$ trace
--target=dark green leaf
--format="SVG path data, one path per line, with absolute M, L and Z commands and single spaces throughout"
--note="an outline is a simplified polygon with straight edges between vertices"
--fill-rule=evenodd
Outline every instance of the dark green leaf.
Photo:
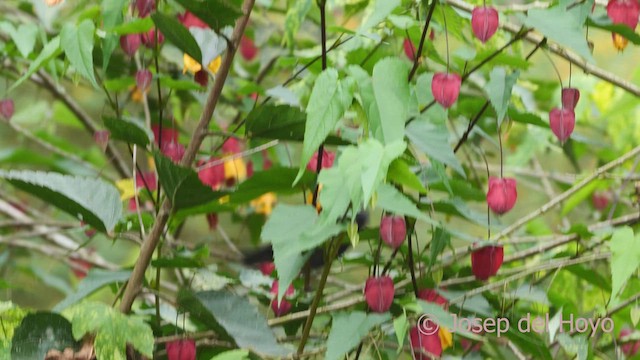
M 406 161 L 400 158 L 393 161 L 389 166 L 387 178 L 391 181 L 417 191 L 421 193 L 426 193 L 427 191 L 417 175 L 412 171 Z
M 200 48 L 193 36 L 185 26 L 184 26 L 176 19 L 158 12 L 154 12 L 151 17 L 157 27 L 167 39 L 177 47 L 199 63 L 202 63 L 202 53 Z
M 80 217 L 86 223 L 99 230 L 111 232 L 121 217 L 122 213 L 122 205 L 118 191 L 114 186 L 99 179 L 91 178 L 68 176 L 57 173 L 49 173 L 37 171 L 0 171 L 0 177 L 7 180 L 20 189 L 29 193 L 63 210 L 75 217 Z
M 245 203 L 271 191 L 280 194 L 291 194 L 299 191 L 303 188 L 312 188 L 315 182 L 315 178 L 314 173 L 306 172 L 300 181 L 293 188 L 291 185 L 296 175 L 298 170 L 291 168 L 275 167 L 265 171 L 256 172 L 249 178 L 240 184 L 234 192 L 230 196 L 230 202 L 235 203 Z
M 183 167 L 176 164 L 170 159 L 158 153 L 154 156 L 160 182 L 171 202 L 175 211 L 204 204 L 211 201 L 221 198 L 225 193 L 211 190 L 211 187 L 204 185 L 200 180 L 197 173 L 192 169 Z
M 210 26 L 214 30 L 218 31 L 227 26 L 232 26 L 235 24 L 235 20 L 242 15 L 237 0 L 183 0 L 175 0 L 181 5 Z
M 12 340 L 11 359 L 16 360 L 25 360 L 44 359 L 48 351 L 52 349 L 56 349 L 62 351 L 67 348 L 76 349 L 76 343 L 72 334 L 72 327 L 70 322 L 60 315 L 48 312 L 40 312 L 27 315 L 22 321 L 19 327 L 15 329 L 14 335 Z
M 134 144 L 145 147 L 149 144 L 153 134 L 141 123 L 132 119 L 121 119 L 106 117 L 103 120 L 105 126 L 110 132 L 110 138 L 123 141 L 129 144 Z
M 283 357 L 289 355 L 291 351 L 283 347 L 278 343 L 274 333 L 269 327 L 265 318 L 249 300 L 246 296 L 237 295 L 231 292 L 223 290 L 224 291 L 211 291 L 199 292 L 192 295 L 193 299 L 200 303 L 202 309 L 208 313 L 207 318 L 213 318 L 236 343 L 240 348 L 249 349 L 255 353 L 272 357 Z M 198 314 L 193 314 L 199 318 Z
M 634 30 L 623 24 L 613 24 L 608 16 L 603 16 L 601 17 L 589 17 L 587 21 L 587 25 L 603 30 L 616 33 L 621 35 L 627 39 L 631 42 L 636 45 L 640 45 L 640 35 L 635 32 Z

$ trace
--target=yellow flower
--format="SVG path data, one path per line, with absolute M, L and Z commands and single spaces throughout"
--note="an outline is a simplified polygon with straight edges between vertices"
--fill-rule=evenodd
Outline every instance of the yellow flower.
M 221 197 L 218 202 L 220 203 L 218 204 L 225 204 L 229 202 L 230 198 L 230 196 L 228 195 L 224 195 L 226 196 Z
M 132 178 L 129 178 L 125 179 L 117 180 L 115 184 L 121 195 L 121 200 L 124 201 L 133 198 L 135 195 L 135 189 L 134 182 Z
M 194 74 L 201 70 L 202 68 L 201 64 L 196 61 L 196 60 L 192 58 L 187 54 L 185 53 L 183 56 L 183 62 L 184 66 L 183 69 L 183 73 L 189 72 L 192 74 Z
M 250 205 L 254 208 L 255 212 L 259 214 L 270 215 L 276 202 L 277 198 L 273 192 L 269 192 L 251 201 Z
M 322 184 L 320 184 L 319 187 L 318 192 L 318 196 L 316 204 L 316 210 L 319 214 L 321 212 L 322 208 L 322 207 L 319 200 L 321 189 L 322 191 Z M 307 204 L 312 204 L 313 200 L 314 191 L 310 191 L 307 195 Z
M 234 179 L 237 181 L 242 181 L 247 177 L 246 164 L 242 158 L 234 158 L 236 159 L 224 161 L 224 165 L 225 179 L 227 180 Z
M 142 103 L 143 99 L 143 93 L 139 90 L 137 86 L 135 88 L 134 86 L 131 95 L 132 102 L 133 101 L 138 103 Z M 147 92 L 145 93 L 149 93 L 150 88 L 145 91 Z
M 616 49 L 620 51 L 624 50 L 628 44 L 628 39 L 618 34 L 614 33 L 613 36 L 613 43 Z
M 221 65 L 222 60 L 221 57 L 222 56 L 218 56 L 210 62 L 208 66 L 209 71 L 213 74 L 215 75 L 218 71 Z
M 452 338 L 452 334 L 448 330 L 441 327 L 439 329 L 438 335 L 441 343 L 442 349 L 443 351 L 448 348 L 452 346 L 453 343 Z

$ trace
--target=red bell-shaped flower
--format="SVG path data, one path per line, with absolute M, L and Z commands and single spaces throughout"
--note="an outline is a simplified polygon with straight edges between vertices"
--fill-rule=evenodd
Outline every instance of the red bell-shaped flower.
M 609 203 L 609 195 L 605 192 L 594 192 L 592 196 L 592 201 L 594 208 L 595 208 L 600 211 L 606 209 Z
M 135 77 L 137 89 L 143 92 L 147 91 L 150 88 L 153 77 L 153 74 L 147 69 L 141 69 L 143 70 L 138 70 Z
M 411 40 L 412 39 L 406 38 L 403 44 L 404 52 L 408 59 L 412 61 L 415 59 L 416 53 L 416 49 L 414 45 Z
M 451 107 L 456 101 L 460 92 L 461 82 L 461 78 L 459 75 L 451 73 L 436 73 L 433 77 L 431 86 L 433 97 L 439 104 L 445 108 Z
M 574 110 L 577 105 L 578 102 L 580 97 L 580 92 L 578 89 L 574 88 L 563 88 L 562 91 L 562 105 L 564 109 L 567 109 Z
M 424 301 L 434 303 L 440 305 L 444 308 L 446 308 L 448 304 L 448 303 L 447 299 L 438 294 L 437 290 L 431 289 L 421 289 L 418 294 L 418 298 L 424 300 Z
M 225 176 L 224 165 L 221 163 L 211 166 L 206 166 L 198 171 L 198 176 L 202 183 L 211 187 L 215 190 L 219 188 L 223 184 L 225 180 Z M 202 161 L 198 161 L 198 166 L 206 165 L 213 162 L 217 162 L 221 159 L 213 158 L 206 162 Z
M 292 305 L 288 300 L 284 299 L 282 299 L 278 304 L 277 298 L 277 297 L 271 300 L 271 308 L 273 311 L 276 317 L 279 317 L 285 315 L 291 311 Z
M 183 339 L 166 343 L 166 348 L 167 356 L 168 360 L 196 360 L 196 348 L 195 341 L 191 339 Z
M 487 195 L 487 203 L 490 209 L 496 214 L 501 215 L 511 210 L 514 206 L 517 199 L 516 180 L 512 178 L 503 178 L 489 177 L 489 187 Z
M 433 332 L 429 331 L 420 331 L 419 326 L 423 326 L 423 328 L 435 328 L 436 326 L 432 321 L 427 319 L 422 321 L 429 323 L 412 327 L 409 333 L 411 347 L 413 351 L 414 360 L 430 360 L 433 358 L 427 354 L 431 354 L 436 357 L 441 357 L 443 350 L 441 340 L 438 334 L 438 330 Z
M 194 27 L 201 28 L 205 29 L 210 27 L 206 24 L 206 23 L 192 13 L 188 11 L 184 12 L 186 13 L 180 14 L 178 15 L 178 19 L 185 27 L 189 28 Z
M 151 29 L 141 35 L 141 40 L 144 45 L 148 48 L 153 49 L 156 45 L 156 41 L 158 45 L 159 45 L 163 43 L 165 39 L 163 33 L 158 30 L 154 28 Z
M 374 312 L 381 313 L 388 311 L 393 301 L 395 291 L 393 281 L 390 276 L 382 276 L 380 277 L 370 277 L 366 282 L 364 290 L 365 298 L 370 310 Z
M 634 341 L 629 342 L 625 342 L 626 339 L 625 338 L 631 335 L 633 332 L 630 328 L 625 328 L 620 331 L 619 336 L 619 341 L 620 341 L 625 343 L 620 346 L 622 351 L 628 359 L 637 354 L 640 350 L 640 340 Z
M 496 32 L 499 24 L 499 19 L 498 12 L 492 7 L 481 6 L 483 7 L 476 7 L 472 12 L 471 24 L 474 35 L 483 43 L 489 40 Z
M 406 237 L 406 225 L 404 217 L 400 216 L 393 216 L 387 215 L 382 218 L 380 225 L 380 235 L 383 241 L 391 247 L 395 249 L 401 246 L 404 241 Z
M 551 110 L 549 115 L 550 121 L 550 125 L 551 129 L 554 134 L 562 144 L 569 138 L 574 130 L 575 124 L 575 115 L 573 110 L 565 108 L 563 109 L 555 108 Z
M 503 262 L 504 256 L 504 248 L 500 245 L 490 245 L 472 251 L 471 257 L 472 271 L 476 278 L 480 280 L 486 280 L 497 273 Z
M 0 100 L 0 116 L 1 116 L 7 120 L 11 119 L 15 111 L 15 107 L 14 102 L 12 99 L 4 99 Z
M 640 13 L 640 5 L 638 0 L 609 0 L 607 7 L 607 13 L 609 17 L 614 24 L 623 24 L 634 30 L 638 23 L 638 17 Z M 612 37 L 615 47 L 619 50 L 624 50 L 628 43 L 628 39 L 616 33 L 612 33 Z
M 332 167 L 335 159 L 335 153 L 327 150 L 323 150 L 323 154 L 322 158 L 321 169 L 328 168 Z M 312 156 L 307 166 L 307 170 L 315 172 L 317 168 L 318 154 L 317 150 Z
M 243 150 L 243 146 L 242 145 L 238 139 L 234 137 L 230 137 L 223 143 L 222 148 L 223 153 L 231 154 L 235 154 L 239 153 Z
M 145 172 L 136 174 L 136 187 L 139 189 L 147 188 L 151 192 L 157 190 L 157 180 L 156 175 L 154 171 Z
M 162 153 L 166 156 L 170 158 L 174 163 L 179 163 L 182 159 L 184 155 L 185 151 L 185 147 L 181 144 L 176 142 L 168 142 L 163 144 L 162 149 Z
M 162 140 L 161 138 L 163 144 L 169 142 L 177 142 L 179 133 L 177 129 L 171 128 L 166 126 L 162 128 Z M 154 139 L 157 146 L 160 140 L 160 130 L 159 125 L 156 124 L 151 126 L 154 135 Z
M 269 276 L 274 272 L 275 268 L 275 263 L 273 262 L 264 262 L 259 264 L 259 268 L 262 274 L 266 276 Z
M 156 7 L 155 0 L 136 0 L 135 2 L 135 6 L 138 11 L 138 13 L 139 17 L 143 18 L 148 16 Z
M 141 36 L 138 34 L 127 34 L 120 37 L 120 45 L 125 54 L 131 57 L 134 55 L 140 46 L 141 40 Z
M 240 41 L 239 50 L 242 57 L 247 61 L 252 61 L 256 57 L 258 53 L 258 49 L 252 39 L 246 36 L 243 36 Z

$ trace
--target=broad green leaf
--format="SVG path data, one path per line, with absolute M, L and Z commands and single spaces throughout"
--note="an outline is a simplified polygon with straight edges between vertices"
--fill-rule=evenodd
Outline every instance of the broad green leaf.
M 94 73 L 93 54 L 95 26 L 91 20 L 85 20 L 78 25 L 71 23 L 66 23 L 63 27 L 60 33 L 60 37 L 61 45 L 65 53 L 68 60 L 78 73 L 90 81 L 95 88 L 98 88 Z
M 96 302 L 83 302 L 68 309 L 64 313 L 71 321 L 74 339 L 79 340 L 87 334 L 95 334 L 94 348 L 98 359 L 105 359 L 126 360 L 126 345 L 129 344 L 143 355 L 153 357 L 154 341 L 153 332 L 149 325 L 141 318 L 133 316 L 128 316 L 105 304 Z
M 434 223 L 432 219 L 431 219 L 418 209 L 418 207 L 408 198 L 394 187 L 388 184 L 381 184 L 377 190 L 377 207 L 397 215 L 410 216 L 425 221 L 430 224 Z
M 111 271 L 95 268 L 91 268 L 86 277 L 79 283 L 75 292 L 69 295 L 54 307 L 53 310 L 59 312 L 79 302 L 91 294 L 105 286 L 110 284 L 127 281 L 130 277 L 131 271 Z
M 281 204 L 276 207 L 263 228 L 261 235 L 264 242 L 271 243 L 273 247 L 274 260 L 279 278 L 279 295 L 282 296 L 295 277 L 297 277 L 301 268 L 309 254 L 302 253 L 319 245 L 330 237 L 341 231 L 341 227 L 334 223 L 319 223 L 317 212 L 311 205 L 293 205 Z
M 176 164 L 170 159 L 157 152 L 154 156 L 160 183 L 170 200 L 174 211 L 204 204 L 222 198 L 226 193 L 215 191 L 210 187 L 203 184 L 200 180 L 197 173 L 192 168 L 186 168 Z
M 99 230 L 111 232 L 122 216 L 122 206 L 118 191 L 114 186 L 99 179 L 64 175 L 57 173 L 51 173 L 36 171 L 14 171 L 0 171 L 0 178 L 4 178 L 18 188 L 31 194 L 52 205 L 57 207 L 75 217 L 79 217 L 86 223 Z
M 102 0 L 102 6 L 103 25 L 105 29 L 115 27 L 123 22 L 123 10 L 126 0 Z M 102 55 L 103 53 L 102 66 L 103 70 L 107 69 L 110 62 L 111 56 L 118 44 L 118 35 L 107 33 L 102 41 Z
M 113 79 L 109 79 L 102 82 L 106 90 L 117 92 L 128 90 L 136 85 L 135 77 L 129 76 L 127 77 L 121 77 Z
M 262 106 L 258 106 L 249 113 L 246 122 L 246 135 L 250 138 L 276 139 L 285 140 L 295 140 L 300 141 L 304 138 L 306 116 L 304 112 L 297 108 L 286 105 L 278 105 L 266 104 Z
M 520 123 L 529 124 L 544 128 L 548 128 L 548 123 L 544 121 L 537 115 L 530 113 L 520 112 L 512 107 L 508 111 L 508 115 L 510 119 Z
M 451 167 L 462 176 L 466 178 L 464 170 L 455 155 L 453 149 L 449 143 L 449 131 L 444 123 L 437 123 L 429 120 L 423 116 L 410 123 L 406 128 L 406 135 L 417 148 L 429 156 Z
M 229 202 L 234 203 L 245 203 L 271 191 L 280 194 L 291 194 L 300 191 L 304 188 L 312 188 L 315 183 L 315 176 L 311 172 L 306 172 L 299 183 L 293 188 L 291 184 L 296 175 L 298 170 L 293 168 L 274 167 L 268 170 L 256 172 L 249 178 L 240 184 L 230 196 Z
M 374 191 L 382 182 L 386 177 L 389 164 L 403 153 L 406 148 L 406 144 L 401 139 L 389 144 L 383 148 L 380 143 L 371 139 L 359 145 L 358 151 L 361 156 L 360 164 L 362 167 L 361 181 L 363 194 L 363 201 L 365 208 L 370 199 Z
M 611 263 L 612 285 L 612 299 L 617 299 L 624 284 L 638 268 L 640 265 L 640 236 L 634 236 L 633 230 L 629 227 L 625 226 L 615 231 L 610 241 L 609 245 L 612 252 Z
M 561 216 L 565 216 L 568 214 L 579 205 L 590 199 L 593 193 L 608 182 L 602 181 L 593 181 L 588 184 L 570 197 L 565 201 L 561 212 Z
M 190 91 L 188 90 L 202 91 L 204 88 L 200 85 L 190 80 L 186 80 L 174 79 L 168 76 L 159 75 L 158 77 L 160 81 L 161 86 L 174 90 L 183 90 Z
M 500 127 L 509 107 L 512 90 L 519 76 L 519 72 L 517 70 L 507 75 L 505 68 L 497 67 L 490 72 L 490 79 L 486 87 L 488 95 L 492 105 L 494 108 L 498 117 L 498 127 Z
M 358 30 L 359 33 L 364 33 L 369 31 L 370 29 L 386 19 L 396 7 L 400 6 L 400 0 L 372 0 L 369 5 L 366 12 L 365 18 L 362 23 Z
M 52 59 L 56 57 L 62 53 L 62 50 L 60 46 L 60 36 L 56 36 L 47 43 L 39 54 L 37 58 L 32 62 L 29 68 L 25 74 L 13 83 L 7 92 L 11 92 L 45 65 Z
M 562 333 L 557 336 L 558 341 L 568 354 L 575 356 L 577 360 L 585 360 L 588 358 L 589 348 L 589 342 L 585 335 L 576 335 L 573 337 L 566 333 Z
M 435 231 L 432 235 L 432 239 L 430 245 L 430 266 L 436 263 L 437 258 L 447 246 L 450 246 L 451 238 L 450 234 L 444 229 L 440 227 L 436 227 Z
M 108 117 L 104 117 L 103 120 L 105 127 L 109 130 L 111 139 L 124 141 L 129 144 L 134 144 L 145 147 L 150 143 L 150 140 L 153 136 L 149 129 L 141 123 L 133 119 L 128 119 L 124 118 L 120 119 Z
M 404 138 L 404 132 L 405 122 L 408 117 L 408 107 L 410 95 L 409 84 L 407 79 L 409 71 L 407 63 L 398 58 L 386 58 L 376 63 L 373 72 L 372 81 L 375 98 L 377 104 L 380 124 L 371 123 L 372 132 L 376 138 L 385 144 L 389 144 Z
M 420 193 L 426 193 L 427 191 L 417 175 L 412 171 L 406 161 L 400 158 L 398 158 L 392 162 L 389 166 L 387 177 L 390 181 L 407 187 Z
M 311 8 L 312 2 L 311 0 L 299 0 L 295 1 L 293 5 L 289 7 L 286 14 L 284 26 L 286 35 L 284 39 L 289 48 L 293 48 L 295 41 L 295 37 L 301 25 L 308 13 Z
M 175 0 L 181 5 L 210 26 L 213 30 L 218 31 L 227 26 L 233 26 L 237 18 L 239 18 L 242 14 L 238 0 L 207 0 L 203 1 L 197 0 Z
M 193 296 L 201 305 L 215 320 L 234 341 L 240 348 L 249 349 L 255 353 L 272 357 L 284 357 L 292 352 L 285 348 L 278 343 L 275 335 L 269 327 L 265 318 L 251 302 L 248 297 L 235 294 L 229 291 L 223 290 L 221 291 L 208 291 L 195 293 Z
M 202 53 L 200 48 L 193 36 L 185 26 L 180 23 L 177 19 L 163 14 L 159 12 L 154 12 L 151 17 L 157 27 L 168 40 L 185 53 L 199 63 L 202 63 Z
M 15 330 L 12 340 L 11 355 L 11 360 L 25 360 L 44 359 L 49 350 L 54 349 L 61 351 L 67 348 L 75 349 L 77 345 L 72 334 L 71 325 L 68 320 L 58 314 L 47 312 L 39 312 L 25 316 L 20 324 Z
M 308 162 L 316 151 L 336 125 L 350 105 L 353 97 L 346 81 L 342 82 L 338 79 L 338 71 L 334 68 L 329 68 L 321 73 L 315 81 L 308 105 L 306 110 L 307 116 L 303 146 L 300 162 L 300 169 L 296 178 L 295 182 L 300 180 Z
M 403 308 L 403 313 L 393 321 L 394 330 L 395 332 L 396 338 L 398 342 L 398 354 L 403 350 L 404 342 L 405 337 L 409 329 L 409 325 L 406 314 L 406 312 Z
M 22 24 L 14 31 L 10 35 L 16 46 L 21 55 L 26 58 L 33 52 L 36 42 L 37 35 L 39 30 L 37 25 L 32 23 L 28 23 L 26 24 Z
M 365 134 L 368 135 L 370 131 L 375 134 L 380 127 L 380 116 L 374 92 L 372 77 L 363 69 L 356 65 L 350 65 L 346 70 L 347 74 L 354 79 L 356 90 L 355 98 L 364 110 L 367 120 L 364 127 Z
M 546 9 L 532 9 L 527 12 L 527 16 L 520 16 L 525 26 L 533 28 L 540 32 L 546 37 L 562 46 L 573 50 L 588 62 L 592 63 L 595 61 L 592 56 L 584 34 L 583 24 L 579 22 L 575 15 L 566 12 L 566 10 L 559 6 Z
M 391 319 L 390 313 L 378 314 L 373 313 L 369 314 L 361 311 L 353 311 L 351 312 L 340 312 L 332 315 L 332 324 L 327 343 L 327 351 L 325 355 L 325 360 L 335 360 L 342 359 L 346 353 L 355 348 L 366 335 L 375 327 Z

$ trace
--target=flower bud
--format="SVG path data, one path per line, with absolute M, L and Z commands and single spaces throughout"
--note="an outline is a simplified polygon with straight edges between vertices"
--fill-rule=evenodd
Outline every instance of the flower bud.
M 550 121 L 550 125 L 551 129 L 554 134 L 562 144 L 570 137 L 574 129 L 575 125 L 575 115 L 573 110 L 565 108 L 563 109 L 555 108 L 551 110 L 549 115 Z
M 11 119 L 15 111 L 15 107 L 14 102 L 12 99 L 4 99 L 0 100 L 0 116 L 1 116 L 7 120 Z
M 499 23 L 499 19 L 498 12 L 494 8 L 483 6 L 481 7 L 476 7 L 472 12 L 471 24 L 474 35 L 483 43 L 485 43 L 496 33 Z
M 135 54 L 139 47 L 141 42 L 141 36 L 138 34 L 127 34 L 120 37 L 120 44 L 121 48 L 125 53 L 127 55 L 131 57 Z
M 136 85 L 139 90 L 143 92 L 147 92 L 150 88 L 153 77 L 153 74 L 147 69 L 137 70 L 135 79 L 136 81 Z
M 406 237 L 406 225 L 404 217 L 400 216 L 393 216 L 387 215 L 382 218 L 380 226 L 380 235 L 383 241 L 391 247 L 395 249 L 401 246 L 404 241 Z
M 563 88 L 561 98 L 562 96 L 562 105 L 564 109 L 567 109 L 574 110 L 577 105 L 578 102 L 580 97 L 580 92 L 578 89 L 574 88 Z
M 370 277 L 366 282 L 364 290 L 365 298 L 370 310 L 374 312 L 381 313 L 388 311 L 393 301 L 394 295 L 394 287 L 393 280 L 388 276 L 383 276 L 379 277 Z

